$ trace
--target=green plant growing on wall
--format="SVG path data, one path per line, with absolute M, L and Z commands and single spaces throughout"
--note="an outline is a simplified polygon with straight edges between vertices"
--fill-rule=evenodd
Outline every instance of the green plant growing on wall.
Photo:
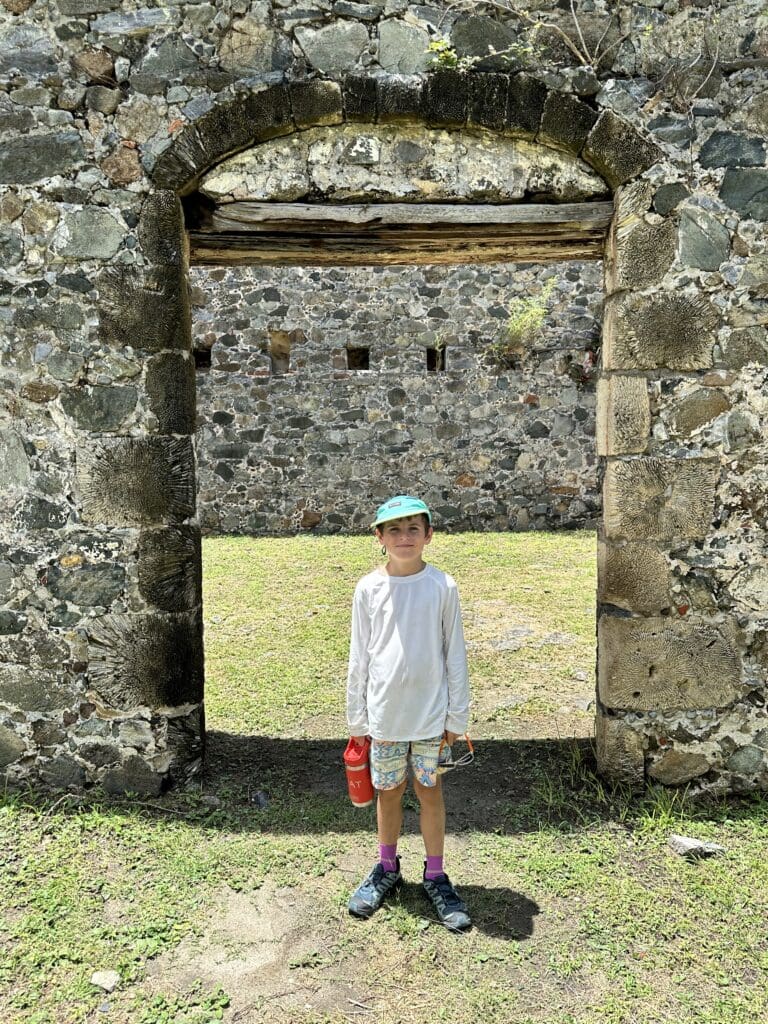
M 512 300 L 509 306 L 509 315 L 506 325 L 505 335 L 488 347 L 487 353 L 491 363 L 504 368 L 511 368 L 517 365 L 525 351 L 539 334 L 544 324 L 548 311 L 548 302 L 555 285 L 555 278 L 553 276 L 545 282 L 539 293 Z
M 535 44 L 535 40 L 525 43 L 515 43 L 503 50 L 497 50 L 493 47 L 489 46 L 487 55 L 479 56 L 459 56 L 449 40 L 441 37 L 432 40 L 429 44 L 426 52 L 431 55 L 430 60 L 431 67 L 435 69 L 453 69 L 463 72 L 468 71 L 488 57 L 496 57 L 511 64 L 516 63 L 525 64 L 537 57 L 543 57 L 543 50 Z

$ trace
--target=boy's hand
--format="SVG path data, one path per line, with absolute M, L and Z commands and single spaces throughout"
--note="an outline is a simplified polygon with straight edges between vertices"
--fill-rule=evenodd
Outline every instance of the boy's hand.
M 366 740 L 367 736 L 351 736 L 352 741 L 358 746 L 363 746 Z
M 452 732 L 448 730 L 445 730 L 443 736 L 446 742 L 450 746 L 459 738 L 459 734 Z

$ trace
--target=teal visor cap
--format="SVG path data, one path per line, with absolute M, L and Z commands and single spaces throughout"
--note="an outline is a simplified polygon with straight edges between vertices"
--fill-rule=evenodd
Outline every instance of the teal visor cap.
M 376 519 L 371 526 L 376 527 L 386 522 L 396 519 L 425 514 L 431 526 L 431 514 L 426 504 L 421 500 L 412 496 L 404 495 L 399 495 L 390 499 L 379 507 L 376 514 Z

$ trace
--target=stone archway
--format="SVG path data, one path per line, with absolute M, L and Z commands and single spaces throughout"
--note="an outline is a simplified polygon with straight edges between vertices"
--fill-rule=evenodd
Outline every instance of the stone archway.
M 180 198 L 194 190 L 202 174 L 230 154 L 295 130 L 353 122 L 475 128 L 533 140 L 581 155 L 614 190 L 616 210 L 607 248 L 603 370 L 599 386 L 598 452 L 605 462 L 604 521 L 599 548 L 598 716 L 596 726 L 599 767 L 609 779 L 641 781 L 651 754 L 659 761 L 658 723 L 734 704 L 740 693 L 740 659 L 735 631 L 729 622 L 690 616 L 672 597 L 671 546 L 705 539 L 713 525 L 717 471 L 710 457 L 646 456 L 651 421 L 650 388 L 666 371 L 704 373 L 710 368 L 719 318 L 713 305 L 693 288 L 682 294 L 664 287 L 676 253 L 676 223 L 652 205 L 664 168 L 653 183 L 644 174 L 661 160 L 660 151 L 612 112 L 598 112 L 573 95 L 554 92 L 529 75 L 442 72 L 420 77 L 350 77 L 340 82 L 317 81 L 258 87 L 208 112 L 180 132 L 150 171 L 157 190 L 145 201 L 137 234 L 144 266 L 105 272 L 100 282 L 100 329 L 106 345 L 129 344 L 147 351 L 146 400 L 155 425 L 151 433 L 101 439 L 77 451 L 78 501 L 83 523 L 137 531 L 137 586 L 145 607 L 104 617 L 89 635 L 89 680 L 114 708 L 151 707 L 155 739 L 151 758 L 135 753 L 128 768 L 111 774 L 111 787 L 136 790 L 138 777 L 149 791 L 169 775 L 180 775 L 199 757 L 204 734 L 199 529 L 194 523 L 194 382 L 185 276 L 185 225 Z M 688 778 L 705 773 L 716 756 L 698 750 L 688 756 Z M 657 724 L 649 733 L 646 715 L 655 715 Z M 94 765 L 93 780 L 104 774 Z

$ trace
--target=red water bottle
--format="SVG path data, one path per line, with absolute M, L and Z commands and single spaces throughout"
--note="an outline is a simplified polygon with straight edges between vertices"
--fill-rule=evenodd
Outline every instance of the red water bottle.
M 373 802 L 374 792 L 371 777 L 369 760 L 370 746 L 370 740 L 366 737 L 361 745 L 357 744 L 351 737 L 343 755 L 350 800 L 355 807 L 368 807 Z

